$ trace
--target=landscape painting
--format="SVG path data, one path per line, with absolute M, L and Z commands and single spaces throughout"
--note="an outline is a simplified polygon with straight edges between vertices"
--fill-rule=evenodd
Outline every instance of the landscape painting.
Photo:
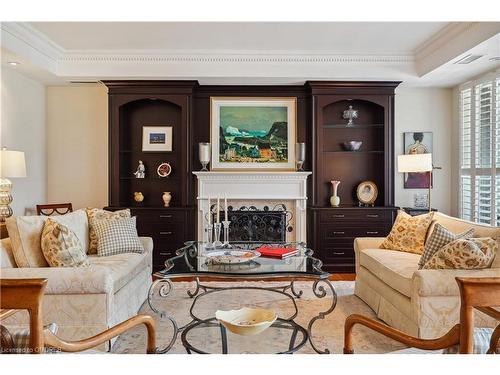
M 280 98 L 276 99 L 256 98 L 212 98 L 212 127 L 211 131 L 212 145 L 212 169 L 270 169 L 293 170 L 295 166 L 294 154 L 295 138 L 295 107 L 296 103 L 295 98 Z

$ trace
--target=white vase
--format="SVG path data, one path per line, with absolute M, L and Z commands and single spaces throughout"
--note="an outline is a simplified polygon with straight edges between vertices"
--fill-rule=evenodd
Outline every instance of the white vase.
M 163 192 L 163 194 L 162 198 L 164 202 L 164 206 L 167 207 L 169 207 L 170 202 L 172 198 L 171 193 L 169 192 Z
M 337 194 L 338 186 L 340 183 L 340 181 L 337 181 L 333 180 L 331 182 L 333 190 L 333 194 L 330 198 L 330 203 L 332 207 L 338 207 L 340 204 L 340 198 Z

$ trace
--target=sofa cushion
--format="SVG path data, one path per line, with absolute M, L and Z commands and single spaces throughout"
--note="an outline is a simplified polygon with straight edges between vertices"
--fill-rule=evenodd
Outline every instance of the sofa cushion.
M 498 249 L 497 241 L 490 238 L 473 238 L 471 239 L 458 239 L 448 244 L 436 252 L 436 254 L 428 261 L 424 265 L 423 269 L 480 269 L 489 268 Z
M 424 252 L 421 257 L 418 265 L 420 269 L 444 246 L 458 239 L 467 239 L 473 236 L 474 232 L 474 228 L 471 228 L 465 232 L 455 234 L 445 228 L 441 224 L 437 223 L 434 227 L 432 234 L 428 238 L 425 243 Z
M 93 256 L 88 257 L 92 267 L 101 269 L 108 273 L 112 281 L 114 294 L 146 268 L 151 266 L 149 259 L 151 255 L 145 251 L 143 254 L 133 253 L 124 253 L 105 257 Z
M 86 208 L 86 213 L 90 224 L 89 229 L 89 239 L 88 254 L 97 254 L 98 240 L 92 225 L 93 220 L 115 220 L 124 218 L 128 218 L 131 216 L 130 209 L 126 209 L 117 211 L 107 211 L 102 209 L 94 208 Z
M 380 247 L 386 249 L 412 253 L 422 254 L 424 250 L 424 246 L 427 233 L 432 221 L 433 213 L 430 213 L 416 216 L 412 216 L 400 210 L 397 216 L 391 231 Z
M 136 227 L 136 218 L 135 216 L 131 218 L 125 218 L 118 220 L 91 220 L 91 224 L 98 240 L 97 256 L 110 256 L 128 252 L 143 253 L 144 249 L 139 239 Z
M 413 273 L 418 269 L 419 254 L 415 254 L 404 252 L 381 249 L 366 249 L 360 252 L 360 264 L 384 282 L 394 289 L 406 296 L 411 298 L 412 280 Z
M 6 220 L 6 225 L 12 245 L 12 249 L 15 260 L 18 267 L 47 267 L 48 263 L 43 255 L 41 247 L 41 235 L 47 216 L 18 216 L 16 217 L 11 217 Z M 52 216 L 51 219 L 66 226 L 75 233 L 85 250 L 87 249 L 88 239 L 88 223 L 86 213 L 82 210 L 78 210 L 64 215 L 56 216 Z
M 42 233 L 41 244 L 43 254 L 48 263 L 52 267 L 88 267 L 89 263 L 86 253 L 80 241 L 74 232 L 69 229 L 68 227 L 49 218 L 48 218 L 45 223 Z

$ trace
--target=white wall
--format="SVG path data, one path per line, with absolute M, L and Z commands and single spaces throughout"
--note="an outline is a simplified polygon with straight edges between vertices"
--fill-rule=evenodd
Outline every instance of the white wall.
M 451 178 L 452 174 L 451 159 L 452 131 L 453 118 L 452 109 L 452 89 L 428 88 L 409 88 L 401 87 L 396 90 L 395 103 L 395 155 L 404 154 L 403 133 L 416 131 L 427 132 L 433 132 L 433 163 L 443 169 L 434 171 L 434 187 L 432 191 L 432 206 L 444 213 L 450 214 L 452 205 L 452 189 Z M 427 192 L 427 189 L 403 189 L 403 175 L 397 172 L 396 165 L 395 180 L 395 205 L 400 206 L 414 206 L 413 197 L 416 192 Z
M 108 201 L 108 115 L 107 88 L 101 85 L 84 85 L 80 86 L 53 86 L 47 88 L 47 129 L 48 143 L 47 154 L 48 176 L 47 184 L 48 188 L 48 201 L 53 202 L 71 202 L 75 208 L 106 206 Z
M 40 83 L 15 72 L 14 68 L 2 67 L 1 84 L 1 146 L 11 149 L 25 152 L 27 178 L 13 178 L 13 202 L 11 206 L 15 215 L 34 214 L 34 205 L 46 202 L 46 143 L 45 120 L 45 87 Z

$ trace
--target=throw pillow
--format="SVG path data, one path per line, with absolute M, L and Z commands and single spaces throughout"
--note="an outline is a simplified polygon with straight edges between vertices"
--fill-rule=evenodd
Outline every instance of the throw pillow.
M 453 241 L 459 239 L 468 239 L 472 237 L 474 233 L 473 227 L 465 232 L 459 234 L 455 234 L 451 232 L 440 224 L 436 223 L 432 232 L 432 233 L 425 243 L 424 250 L 418 264 L 420 270 L 428 260 L 432 258 L 435 253 L 444 246 Z
M 136 217 L 132 217 L 115 220 L 94 220 L 91 224 L 94 229 L 98 244 L 97 251 L 97 256 L 107 256 L 130 252 L 139 253 L 143 253 L 144 250 L 137 233 L 136 226 Z
M 433 213 L 425 214 L 416 216 L 412 216 L 402 211 L 398 211 L 397 217 L 391 231 L 382 244 L 381 248 L 386 249 L 412 253 L 421 254 L 423 253 L 425 240 L 428 229 L 432 221 Z
M 73 231 L 71 231 L 68 227 L 48 218 L 45 223 L 42 233 L 41 242 L 41 246 L 43 254 L 48 264 L 52 267 L 88 267 L 90 264 L 81 242 Z
M 423 269 L 482 269 L 490 267 L 493 260 L 498 249 L 498 242 L 491 238 L 472 238 L 470 239 L 459 239 L 452 242 L 440 249 L 429 261 L 424 264 Z
M 131 214 L 129 209 L 119 210 L 114 212 L 96 208 L 87 208 L 86 211 L 88 217 L 89 227 L 89 239 L 88 254 L 96 254 L 98 245 L 97 241 L 97 237 L 94 229 L 92 223 L 95 220 L 117 220 L 125 218 L 130 218 Z
M 12 251 L 17 267 L 47 267 L 48 265 L 41 249 L 41 236 L 45 221 L 49 218 L 46 216 L 13 216 L 6 219 L 6 225 L 12 246 Z M 88 237 L 88 222 L 86 213 L 82 210 L 77 211 L 63 215 L 49 217 L 53 220 L 66 226 L 76 234 L 84 249 L 87 249 Z

